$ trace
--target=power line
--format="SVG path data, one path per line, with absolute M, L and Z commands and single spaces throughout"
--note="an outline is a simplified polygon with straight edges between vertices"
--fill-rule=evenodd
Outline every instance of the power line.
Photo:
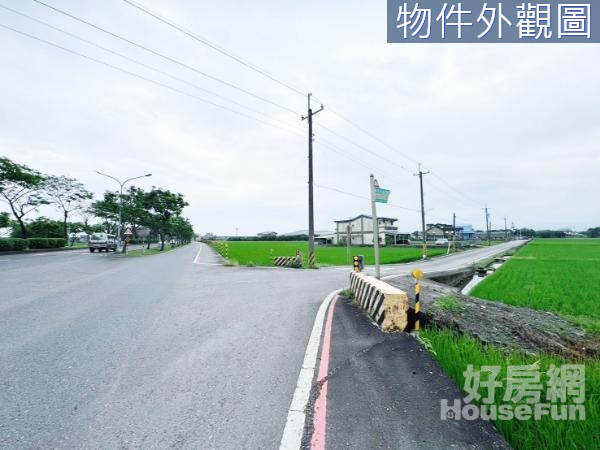
M 478 202 L 471 198 L 472 197 L 467 196 L 455 188 L 445 180 L 434 172 L 430 170 L 430 172 L 433 176 L 439 180 L 456 193 L 461 196 L 465 199 L 473 203 L 473 204 L 477 204 Z
M 0 8 L 4 9 L 54 30 L 85 43 L 89 45 L 109 53 L 140 66 L 192 87 L 198 90 L 257 114 L 284 125 L 288 126 L 290 125 L 276 118 L 224 96 L 204 88 L 196 84 L 135 59 L 89 40 L 60 28 L 52 25 L 46 22 L 1 4 Z
M 220 78 L 209 74 L 195 67 L 189 65 L 131 40 L 117 34 L 58 8 L 38 0 L 31 0 L 43 6 L 102 32 L 120 40 L 173 63 L 192 71 L 212 80 L 244 93 L 257 99 L 295 115 L 300 116 L 297 112 L 285 106 L 261 96 Z
M 18 34 L 59 49 L 69 53 L 83 58 L 126 74 L 172 91 L 210 105 L 230 112 L 265 125 L 279 129 L 298 136 L 303 137 L 302 135 L 291 130 L 255 117 L 245 113 L 211 101 L 209 100 L 181 90 L 172 86 L 160 82 L 128 70 L 79 52 L 70 49 L 55 43 L 8 26 L 0 23 L 0 27 Z
M 408 171 L 408 169 L 402 165 L 379 154 L 362 145 L 357 143 L 335 131 L 328 127 L 322 125 L 319 127 L 338 137 L 362 150 L 367 152 L 385 161 L 388 163 L 396 166 L 403 170 Z
M 275 77 L 263 69 L 237 56 L 205 38 L 198 35 L 169 19 L 153 11 L 140 3 L 133 0 L 121 0 L 131 6 L 197 41 L 230 58 L 248 68 L 285 87 L 298 94 L 306 95 L 305 90 L 296 87 Z M 328 106 L 328 110 L 341 119 L 359 130 L 366 135 L 375 140 L 393 152 L 416 164 L 420 163 L 410 156 L 400 151 L 383 140 L 376 135 L 334 109 Z M 405 167 L 378 154 L 334 131 L 326 127 L 321 127 L 342 139 L 386 161 L 399 167 L 404 170 L 409 171 Z M 476 204 L 478 203 L 462 193 L 445 180 L 430 170 L 431 173 L 451 189 L 463 197 Z M 319 99 L 315 96 L 315 100 Z
M 343 194 L 364 200 L 370 201 L 370 197 L 363 196 L 356 194 L 337 188 L 323 185 L 315 183 L 315 187 L 322 189 L 328 190 Z M 412 212 L 419 213 L 419 210 L 399 205 L 388 203 L 387 206 Z
M 207 39 L 198 35 L 178 24 L 157 13 L 137 2 L 129 0 L 123 0 L 124 2 L 167 25 L 203 44 L 250 69 L 288 89 L 305 97 L 307 92 L 277 78 L 263 69 L 239 57 L 211 42 Z

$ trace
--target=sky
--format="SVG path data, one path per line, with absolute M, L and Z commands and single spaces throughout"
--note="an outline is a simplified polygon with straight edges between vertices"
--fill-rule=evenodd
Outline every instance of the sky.
M 396 218 L 401 232 L 420 229 L 418 163 L 423 163 L 426 223 L 450 223 L 455 212 L 458 224 L 468 223 L 482 230 L 485 226 L 484 206 L 489 207 L 492 228 L 504 228 L 505 216 L 509 226 L 580 230 L 599 225 L 600 121 L 599 45 L 591 44 L 386 44 L 386 1 L 239 1 L 217 2 L 137 0 L 141 4 L 300 91 L 287 88 L 119 0 L 48 0 L 44 2 L 170 58 L 159 57 L 30 0 L 0 0 L 1 4 L 72 34 L 65 34 L 0 7 L 0 23 L 114 66 L 107 66 L 0 27 L 0 154 L 48 174 L 69 176 L 81 181 L 100 198 L 105 190 L 116 190 L 116 183 L 95 173 L 101 171 L 121 179 L 153 173 L 135 184 L 146 189 L 157 186 L 183 193 L 189 204 L 184 212 L 199 233 L 251 235 L 266 230 L 284 233 L 307 228 L 307 122 L 300 119 L 307 109 L 306 92 L 314 93 L 313 107 L 325 106 L 314 118 L 315 228 L 332 231 L 334 221 L 370 212 L 369 175 L 373 173 L 381 186 L 391 190 L 389 205 L 378 204 L 378 215 Z M 72 37 L 86 40 L 144 64 L 137 64 Z M 47 207 L 38 213 L 57 218 L 59 212 Z

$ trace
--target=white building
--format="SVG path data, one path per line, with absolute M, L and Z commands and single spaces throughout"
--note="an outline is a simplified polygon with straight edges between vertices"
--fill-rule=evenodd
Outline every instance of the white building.
M 335 221 L 335 230 L 331 238 L 331 244 L 337 244 L 346 243 L 349 235 L 351 245 L 373 245 L 373 221 L 372 216 L 363 214 L 351 219 Z M 379 235 L 379 242 L 383 245 L 389 245 L 403 243 L 408 239 L 408 234 L 402 234 L 398 232 L 398 228 L 393 224 L 398 220 L 394 218 L 378 217 Z

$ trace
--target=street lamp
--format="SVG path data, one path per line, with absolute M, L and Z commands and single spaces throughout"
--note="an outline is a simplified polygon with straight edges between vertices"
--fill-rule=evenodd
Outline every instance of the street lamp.
M 115 181 L 120 185 L 119 208 L 119 216 L 118 239 L 118 245 L 122 247 L 122 203 L 123 191 L 125 184 L 136 179 L 153 176 L 151 173 L 135 177 L 130 178 L 123 181 L 122 182 L 116 178 L 110 175 L 96 171 L 96 173 L 109 178 Z

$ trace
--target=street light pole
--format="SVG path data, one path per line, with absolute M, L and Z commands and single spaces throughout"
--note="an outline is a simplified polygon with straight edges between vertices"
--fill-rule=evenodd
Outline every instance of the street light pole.
M 122 220 L 123 198 L 123 191 L 125 184 L 136 179 L 153 176 L 151 173 L 135 177 L 130 178 L 122 181 L 110 175 L 97 171 L 96 173 L 109 178 L 115 181 L 120 185 L 119 208 L 119 215 L 118 238 L 118 245 L 122 248 Z

